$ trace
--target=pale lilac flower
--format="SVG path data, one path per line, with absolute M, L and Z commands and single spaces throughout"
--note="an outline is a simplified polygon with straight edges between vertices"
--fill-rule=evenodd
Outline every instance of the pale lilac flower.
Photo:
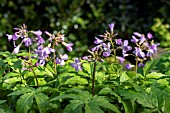
M 126 63 L 126 67 L 129 71 L 132 67 L 136 67 L 135 66 L 130 64 L 129 62 L 127 65 Z
M 42 35 L 42 31 L 38 30 L 37 31 L 33 31 L 33 33 L 37 36 L 41 36 Z
M 147 50 L 147 56 L 150 57 L 151 55 L 156 53 L 157 51 L 157 46 L 159 46 L 159 44 L 154 44 L 148 47 L 150 48 Z
M 103 42 L 103 40 L 98 39 L 100 38 L 95 37 L 94 45 L 95 44 L 99 44 Z
M 56 64 L 60 64 L 61 66 L 65 65 L 65 60 L 69 59 L 68 58 L 68 55 L 66 54 L 62 55 L 61 55 L 59 59 L 57 56 L 56 60 Z
M 135 36 L 132 36 L 131 42 L 136 43 L 139 41 Z
M 93 52 L 95 51 L 98 51 L 101 45 L 98 45 L 94 47 L 91 49 Z
M 110 56 L 111 52 L 111 48 L 110 50 L 111 45 L 110 42 L 108 44 L 102 43 L 103 48 L 104 52 L 103 51 L 103 56 L 106 57 Z
M 130 46 L 128 46 L 128 40 L 124 40 L 122 47 L 123 50 L 122 51 L 123 57 L 125 57 L 127 51 L 129 51 L 133 48 Z
M 142 34 L 138 33 L 139 32 L 134 32 L 134 35 L 140 37 L 142 37 Z
M 30 46 L 32 43 L 32 39 L 30 38 L 24 38 L 23 41 L 24 42 L 26 47 Z
M 144 43 L 144 42 L 146 39 L 144 35 L 142 35 L 140 39 L 139 45 L 140 44 Z
M 82 64 L 77 57 L 76 59 L 75 57 L 74 62 L 70 63 L 73 68 L 75 68 L 75 69 L 78 73 L 78 71 L 83 69 L 82 68 L 81 66 Z
M 142 63 L 140 63 L 139 62 L 138 67 L 144 67 L 146 65 Z
M 133 54 L 136 54 L 134 55 L 140 57 L 144 58 L 145 57 L 145 53 L 140 49 L 141 48 L 135 47 L 135 51 L 134 49 Z
M 147 37 L 148 39 L 152 39 L 153 37 L 154 36 L 150 33 L 147 33 Z
M 39 62 L 38 60 L 39 65 L 44 65 L 45 63 L 45 58 L 47 58 L 51 52 L 55 52 L 55 50 L 49 47 L 45 47 L 45 48 L 41 45 L 42 46 L 38 46 L 38 50 L 35 50 L 35 54 L 39 55 L 38 56 L 38 58 Z
M 14 47 L 13 53 L 16 54 L 18 53 L 21 45 L 20 43 L 15 49 Z
M 38 39 L 37 45 L 44 44 L 45 42 L 45 40 L 40 36 L 38 36 L 38 37 L 37 41 Z
M 111 32 L 113 32 L 114 27 L 114 23 L 112 23 L 108 25 L 110 29 Z
M 121 63 L 122 63 L 126 60 L 122 57 L 116 56 L 116 57 L 120 62 Z
M 55 52 L 55 50 L 49 47 L 45 47 L 43 50 L 45 58 L 46 57 L 52 52 Z
M 72 50 L 72 46 L 75 44 L 71 43 L 68 43 L 70 44 L 63 42 L 61 43 L 66 47 L 69 52 L 73 51 Z
M 115 39 L 116 44 L 118 45 L 122 45 L 122 39 Z
M 20 37 L 16 34 L 14 34 L 12 35 L 6 34 L 7 38 L 8 36 L 8 41 L 12 41 L 11 40 L 15 41 Z

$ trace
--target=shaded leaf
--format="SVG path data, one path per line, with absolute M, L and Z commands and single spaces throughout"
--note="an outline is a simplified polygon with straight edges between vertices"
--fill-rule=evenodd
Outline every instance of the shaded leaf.
M 25 94 L 21 96 L 20 97 L 17 102 L 17 108 L 16 106 L 17 113 L 28 113 L 28 110 L 31 109 L 33 102 L 34 94 L 32 93 L 27 93 L 29 94 Z
M 71 99 L 70 104 L 67 105 L 63 112 L 64 113 L 82 113 L 83 102 L 79 100 L 72 100 Z
M 46 113 L 47 109 L 49 105 L 48 102 L 48 98 L 45 94 L 41 93 L 35 93 L 35 99 L 40 113 Z
M 121 113 L 115 105 L 109 103 L 109 101 L 105 98 L 101 96 L 94 96 L 93 101 L 92 99 L 92 103 L 100 106 L 111 110 L 117 113 Z

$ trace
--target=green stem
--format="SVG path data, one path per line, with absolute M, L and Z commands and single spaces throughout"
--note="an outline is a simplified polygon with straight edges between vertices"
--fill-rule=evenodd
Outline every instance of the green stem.
M 138 57 L 136 57 L 136 63 L 135 70 L 137 76 L 138 63 Z
M 53 57 L 54 69 L 54 74 L 57 75 L 57 71 L 56 68 L 57 70 L 56 59 L 56 55 L 54 51 L 53 53 Z M 52 46 L 53 50 L 55 46 L 55 42 L 53 42 L 53 48 Z
M 117 62 L 116 59 L 117 61 L 116 56 L 116 50 L 114 48 L 114 55 L 115 63 L 117 63 Z
M 39 87 L 38 79 L 33 68 L 31 66 L 31 69 L 34 75 L 34 77 L 36 80 L 37 87 Z
M 114 61 L 116 64 L 116 48 L 115 50 L 114 45 L 112 41 L 113 40 L 110 41 L 113 49 L 114 55 Z
M 94 97 L 94 90 L 95 78 L 96 66 L 96 62 L 94 62 L 93 72 L 92 79 L 92 94 Z

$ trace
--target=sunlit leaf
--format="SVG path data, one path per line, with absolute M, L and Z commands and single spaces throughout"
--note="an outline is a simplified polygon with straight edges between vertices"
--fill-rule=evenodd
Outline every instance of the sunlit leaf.
M 154 59 L 154 60 L 147 62 L 143 69 L 143 75 L 146 76 L 151 70 L 151 68 L 152 70 L 157 63 L 158 63 L 159 59 Z

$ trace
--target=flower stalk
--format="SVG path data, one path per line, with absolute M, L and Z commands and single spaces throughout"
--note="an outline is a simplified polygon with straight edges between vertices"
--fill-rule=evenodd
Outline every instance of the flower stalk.
M 92 95 L 94 96 L 95 89 L 94 84 L 95 86 L 95 76 L 96 68 L 96 64 L 97 64 L 95 60 L 93 68 L 92 81 Z

